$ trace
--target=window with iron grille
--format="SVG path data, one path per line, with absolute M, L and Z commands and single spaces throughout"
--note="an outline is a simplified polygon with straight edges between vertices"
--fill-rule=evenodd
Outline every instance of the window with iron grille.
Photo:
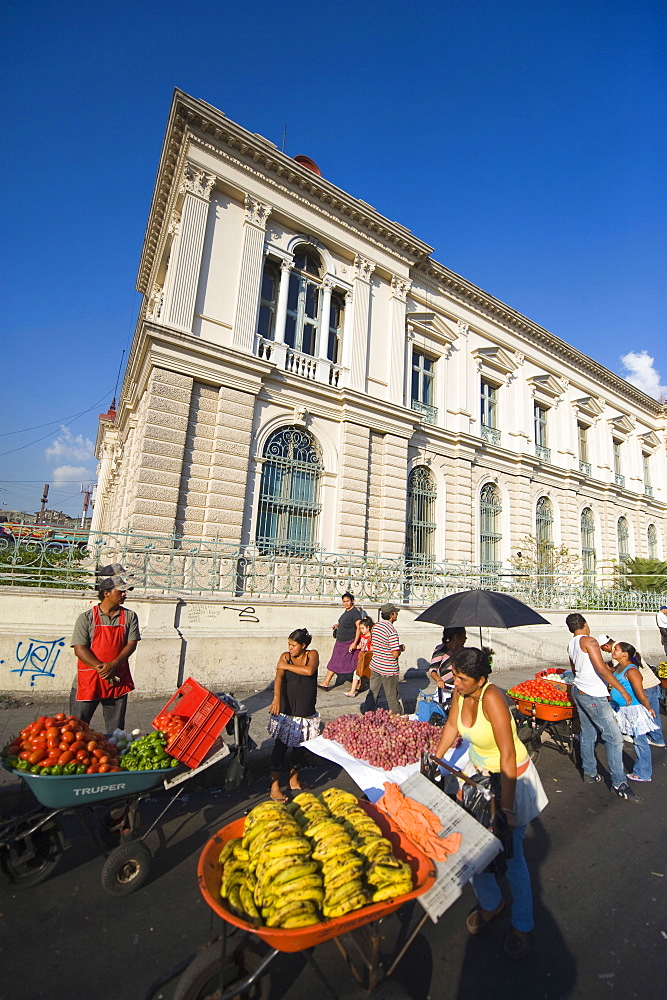
M 501 543 L 502 539 L 501 526 L 502 503 L 500 491 L 494 483 L 488 483 L 483 486 L 480 495 L 480 560 L 483 568 L 498 570 L 501 565 Z
M 275 323 L 276 309 L 279 281 L 279 272 L 277 266 L 268 260 L 264 266 L 261 288 L 260 304 L 257 334 L 266 340 L 273 340 L 275 336 Z
M 256 542 L 262 554 L 288 555 L 310 555 L 316 548 L 317 526 L 320 509 L 319 492 L 322 465 L 318 446 L 310 434 L 302 428 L 292 426 L 283 428 L 271 435 L 264 449 L 256 538 Z
M 618 554 L 620 562 L 625 562 L 630 558 L 629 541 L 629 526 L 626 518 L 623 516 L 618 519 L 617 528 Z
M 553 506 L 551 501 L 547 496 L 543 496 L 538 499 L 536 507 L 536 552 L 538 573 L 553 573 L 554 554 L 553 535 Z
M 581 514 L 580 530 L 581 536 L 582 564 L 584 580 L 584 584 L 588 586 L 595 586 L 596 562 L 595 535 L 595 524 L 593 512 L 590 508 L 585 508 Z
M 539 404 L 534 404 L 534 428 L 535 448 L 537 457 L 544 461 L 550 462 L 551 457 L 551 452 L 548 446 L 547 423 L 547 419 L 548 409 Z
M 437 419 L 437 408 L 434 404 L 434 386 L 435 360 L 420 350 L 413 348 L 412 357 L 411 404 L 412 409 L 423 414 L 427 422 L 435 423 Z
M 317 335 L 322 294 L 321 281 L 322 266 L 319 256 L 309 247 L 300 247 L 294 255 L 294 267 L 289 280 L 285 337 L 285 343 L 296 350 L 312 356 L 316 355 Z
M 435 559 L 435 508 L 437 497 L 437 488 L 430 471 L 425 467 L 417 467 L 409 473 L 407 491 L 406 559 L 418 563 L 432 563 Z
M 648 527 L 647 533 L 648 547 L 648 558 L 655 559 L 659 558 L 658 553 L 658 536 L 656 526 L 652 524 Z

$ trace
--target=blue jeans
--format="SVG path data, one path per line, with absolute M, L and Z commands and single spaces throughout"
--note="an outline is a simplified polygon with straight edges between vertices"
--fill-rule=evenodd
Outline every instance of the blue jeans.
M 513 831 L 514 853 L 512 858 L 507 860 L 507 870 L 506 875 L 512 895 L 511 916 L 511 926 L 519 931 L 528 932 L 533 930 L 534 924 L 532 900 L 532 891 L 529 873 L 523 850 L 523 843 L 526 826 L 520 826 Z M 483 910 L 493 910 L 501 903 L 502 895 L 495 877 L 492 873 L 484 872 L 472 878 L 472 885 L 479 904 Z
M 652 760 L 650 747 L 647 738 L 647 734 L 640 734 L 633 732 L 633 740 L 636 753 L 636 760 L 632 773 L 638 778 L 646 780 L 650 780 L 652 775 Z
M 650 707 L 654 710 L 656 718 L 656 729 L 647 735 L 655 742 L 665 744 L 660 715 L 660 693 L 661 689 L 659 685 L 644 689 Z
M 592 776 L 597 774 L 597 761 L 595 755 L 595 745 L 599 735 L 605 747 L 612 784 L 615 789 L 626 780 L 622 757 L 623 739 L 618 725 L 614 718 L 614 713 L 610 703 L 606 697 L 594 697 L 584 694 L 573 686 L 571 695 L 578 709 L 580 725 L 580 749 L 584 774 Z

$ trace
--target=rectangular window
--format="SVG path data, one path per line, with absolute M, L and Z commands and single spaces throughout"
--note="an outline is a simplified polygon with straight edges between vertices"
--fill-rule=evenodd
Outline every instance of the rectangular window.
M 653 496 L 653 490 L 651 480 L 651 457 L 649 453 L 642 452 L 644 488 L 645 495 L 651 497 Z
M 625 488 L 625 477 L 622 470 L 622 441 L 613 438 L 614 477 L 616 485 L 622 488 Z
M 580 472 L 587 476 L 591 476 L 591 467 L 589 459 L 588 440 L 588 426 L 577 422 L 578 443 L 579 465 Z
M 551 462 L 551 453 L 548 446 L 547 435 L 547 419 L 548 409 L 538 404 L 534 404 L 534 431 L 536 456 L 543 461 Z
M 423 414 L 427 422 L 435 423 L 437 418 L 437 409 L 434 405 L 434 377 L 435 361 L 423 352 L 413 348 L 412 356 L 411 408 Z
M 486 380 L 481 379 L 481 423 L 482 427 L 493 429 L 497 428 L 497 388 Z

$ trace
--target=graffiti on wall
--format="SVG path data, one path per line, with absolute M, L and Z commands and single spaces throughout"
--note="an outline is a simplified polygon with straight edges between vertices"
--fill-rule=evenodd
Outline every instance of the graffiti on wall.
M 18 641 L 15 652 L 15 659 L 19 666 L 11 668 L 10 672 L 19 674 L 20 676 L 30 675 L 30 686 L 34 687 L 37 678 L 54 678 L 56 665 L 62 648 L 65 644 L 65 636 L 51 641 L 30 639 Z

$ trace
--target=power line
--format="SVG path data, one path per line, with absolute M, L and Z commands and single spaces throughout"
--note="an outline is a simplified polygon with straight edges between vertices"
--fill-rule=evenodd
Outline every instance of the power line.
M 44 435 L 22 446 L 12 449 L 0 454 L 0 458 L 5 456 L 28 448 L 39 442 L 44 440 L 53 434 L 53 429 Z M 69 418 L 72 422 L 90 411 L 100 404 L 103 399 L 108 398 L 109 392 L 108 390 L 102 397 L 85 410 L 78 414 L 73 418 Z
M 23 433 L 26 433 L 32 430 L 39 429 L 45 426 L 50 426 L 71 420 L 74 420 L 88 412 L 109 396 L 109 390 L 101 397 L 96 401 L 87 409 L 76 414 L 61 418 L 55 419 L 51 421 L 30 427 L 8 432 L 4 432 L 0 433 L 0 437 Z

